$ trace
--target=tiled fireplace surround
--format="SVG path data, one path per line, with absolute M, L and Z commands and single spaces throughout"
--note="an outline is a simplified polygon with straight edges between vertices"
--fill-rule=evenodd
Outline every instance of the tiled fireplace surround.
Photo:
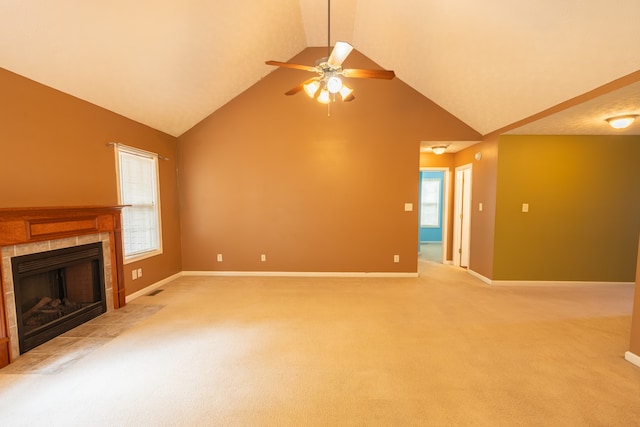
M 96 234 L 32 243 L 21 244 L 2 247 L 2 266 L 4 291 L 7 310 L 7 324 L 9 331 L 9 336 L 13 338 L 11 341 L 11 352 L 12 360 L 16 360 L 20 355 L 19 343 L 17 339 L 18 335 L 17 318 L 13 277 L 11 266 L 11 258 L 24 255 L 77 246 L 102 241 L 103 250 L 105 294 L 107 305 L 107 312 L 114 310 L 111 265 L 109 233 Z
M 124 294 L 121 243 L 121 222 L 120 211 L 123 206 L 109 206 L 107 207 L 67 207 L 45 208 L 0 209 L 0 250 L 1 258 L 0 267 L 2 272 L 0 283 L 0 368 L 17 359 L 20 354 L 18 338 L 16 307 L 11 261 L 13 257 L 98 242 L 102 242 L 104 267 L 105 293 L 107 300 L 107 313 L 124 305 Z

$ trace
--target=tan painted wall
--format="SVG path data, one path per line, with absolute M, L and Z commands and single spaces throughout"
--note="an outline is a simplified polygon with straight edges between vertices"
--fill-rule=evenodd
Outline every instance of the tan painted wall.
M 638 253 L 636 267 L 635 289 L 634 298 L 631 330 L 630 351 L 636 355 L 640 355 L 640 242 L 639 240 L 638 249 Z
M 0 68 L 0 150 L 1 156 L 0 179 L 0 207 L 117 205 L 117 189 L 113 148 L 107 147 L 106 142 L 115 141 L 156 152 L 172 160 L 160 162 L 160 177 L 163 229 L 164 254 L 124 268 L 127 295 L 157 281 L 181 271 L 179 224 L 179 209 L 176 178 L 177 146 L 175 138 L 128 119 Z M 130 280 L 133 267 L 143 267 L 143 278 L 135 281 Z
M 457 153 L 455 157 L 455 167 L 472 164 L 472 181 L 470 241 L 470 252 L 469 269 L 489 279 L 493 279 L 493 268 L 496 202 L 496 193 L 498 158 L 498 143 L 496 138 L 491 138 Z M 476 152 L 481 154 L 480 161 L 475 158 Z M 479 210 L 479 203 L 482 203 L 482 211 Z
M 283 93 L 311 76 L 308 72 L 279 68 L 180 138 L 180 190 L 182 205 L 183 270 L 340 272 L 417 272 L 419 140 L 478 139 L 477 133 L 397 79 L 390 81 L 349 79 L 349 83 L 355 90 L 356 101 L 346 104 L 331 104 L 331 116 L 327 116 L 327 108 L 301 94 L 286 98 Z M 308 48 L 290 62 L 312 64 L 327 53 L 323 48 Z M 371 68 L 377 66 L 358 52 L 353 52 L 344 66 L 356 68 Z M 404 212 L 404 203 L 413 203 L 414 212 Z M 223 263 L 215 262 L 216 253 L 223 253 Z M 400 263 L 393 264 L 393 254 L 400 254 Z M 260 254 L 267 254 L 267 262 L 260 262 Z
M 632 282 L 635 276 L 637 241 L 640 227 L 640 136 L 502 136 L 499 142 L 500 157 L 498 165 L 497 198 L 493 280 L 583 281 Z M 522 213 L 522 203 L 529 203 L 529 213 Z

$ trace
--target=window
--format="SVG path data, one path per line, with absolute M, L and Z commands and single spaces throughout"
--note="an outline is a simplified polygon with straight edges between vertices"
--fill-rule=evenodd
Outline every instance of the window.
M 421 188 L 421 200 L 420 223 L 420 227 L 440 227 L 440 211 L 441 189 L 441 179 L 423 178 Z
M 119 202 L 124 205 L 129 205 L 122 210 L 124 257 L 127 262 L 149 257 L 162 253 L 160 226 L 161 226 L 158 175 L 158 158 L 156 154 L 118 144 L 116 144 L 116 152 L 119 186 Z

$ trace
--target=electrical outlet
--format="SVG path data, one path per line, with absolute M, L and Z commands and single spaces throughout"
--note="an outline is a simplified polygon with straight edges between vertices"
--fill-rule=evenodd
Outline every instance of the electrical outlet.
M 399 263 L 400 261 L 399 255 L 394 255 L 394 263 Z
M 261 262 L 266 262 L 266 254 L 261 254 Z
M 523 203 L 522 206 L 522 212 L 526 213 L 529 212 L 529 204 L 527 203 Z
M 137 271 L 138 278 L 141 278 L 143 274 L 142 269 L 143 268 L 138 268 Z
M 221 262 L 223 261 L 223 257 L 222 254 L 217 254 L 217 262 Z
M 136 280 L 138 277 L 138 273 L 136 269 L 133 269 L 132 272 L 132 280 Z

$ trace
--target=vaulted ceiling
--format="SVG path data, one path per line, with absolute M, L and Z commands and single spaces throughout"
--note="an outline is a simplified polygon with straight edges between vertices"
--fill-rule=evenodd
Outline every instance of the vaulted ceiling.
M 566 110 L 511 131 L 517 133 L 610 133 L 602 121 L 609 114 L 640 113 L 640 0 L 549 0 L 527 1 L 499 0 L 332 0 L 331 5 L 331 43 L 340 40 L 353 44 L 356 49 L 433 101 L 482 134 L 492 133 L 628 75 L 634 76 L 630 84 Z M 327 46 L 327 1 L 321 0 L 118 0 L 97 2 L 82 0 L 0 1 L 0 67 L 4 68 L 177 137 L 274 70 L 263 62 L 268 59 L 286 61 L 309 46 Z M 639 122 L 623 133 L 640 134 Z

